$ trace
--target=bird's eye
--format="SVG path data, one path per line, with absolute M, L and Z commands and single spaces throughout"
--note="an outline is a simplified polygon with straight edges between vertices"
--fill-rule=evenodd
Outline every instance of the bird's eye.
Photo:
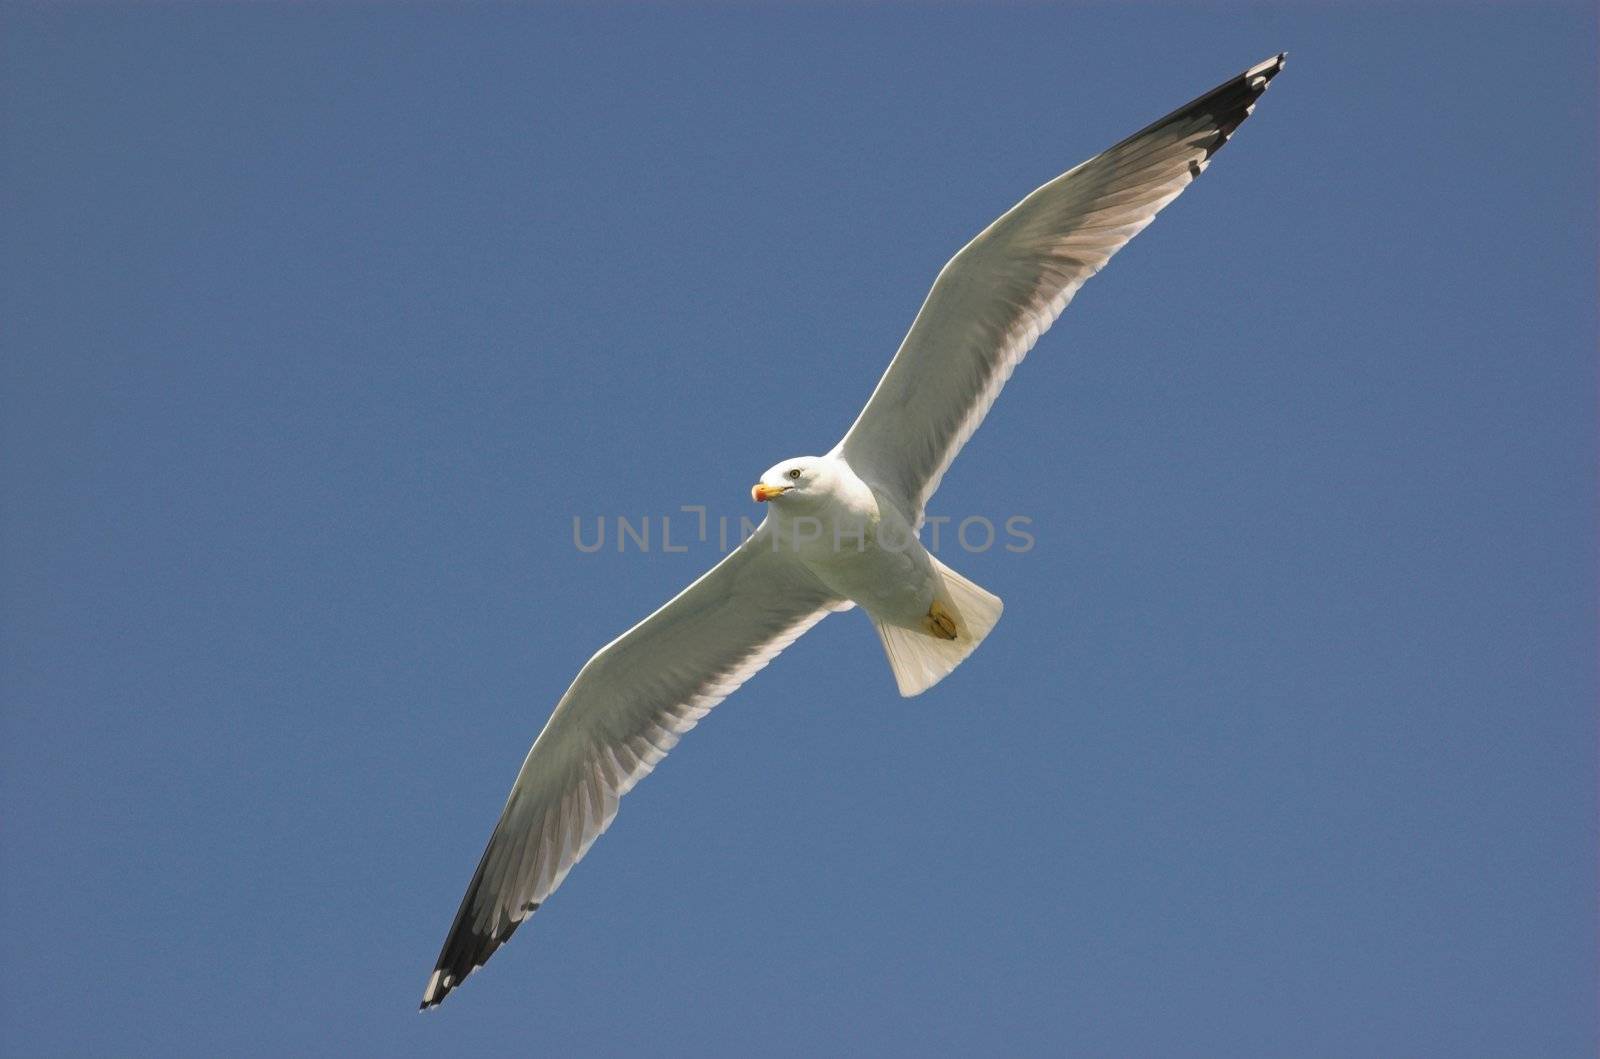
M 793 480 L 798 479 L 801 475 L 801 469 L 797 468 L 794 468 L 787 472 L 787 477 Z

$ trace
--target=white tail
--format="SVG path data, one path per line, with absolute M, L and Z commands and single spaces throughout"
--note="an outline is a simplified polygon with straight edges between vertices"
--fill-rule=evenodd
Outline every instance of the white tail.
M 1003 610 L 1003 601 L 930 556 L 936 570 L 942 577 L 942 590 L 937 597 L 956 618 L 957 634 L 954 640 L 940 639 L 926 632 L 883 623 L 873 618 L 901 694 L 907 697 L 919 694 L 940 681 L 969 655 L 996 625 Z

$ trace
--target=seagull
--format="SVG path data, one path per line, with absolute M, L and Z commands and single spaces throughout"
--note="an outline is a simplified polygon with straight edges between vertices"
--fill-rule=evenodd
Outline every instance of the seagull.
M 750 492 L 770 513 L 743 543 L 677 596 L 595 654 L 579 671 L 526 756 L 426 985 L 421 1008 L 433 1008 L 497 950 L 547 900 L 613 819 L 620 801 L 710 710 L 828 614 L 860 606 L 873 622 L 901 695 L 918 695 L 945 677 L 989 635 L 1001 616 L 1002 601 L 933 557 L 917 540 L 926 506 L 955 456 L 980 424 L 1012 371 L 1086 281 L 1193 181 L 1246 117 L 1286 60 L 1278 53 L 1030 193 L 969 242 L 943 267 L 900 347 L 856 421 L 828 454 L 782 460 L 763 473 Z

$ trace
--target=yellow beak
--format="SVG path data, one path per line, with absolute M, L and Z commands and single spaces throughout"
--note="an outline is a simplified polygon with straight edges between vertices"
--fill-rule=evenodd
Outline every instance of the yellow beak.
M 751 490 L 752 499 L 758 502 L 765 502 L 788 491 L 789 487 L 785 486 L 769 486 L 763 483 L 757 483 Z

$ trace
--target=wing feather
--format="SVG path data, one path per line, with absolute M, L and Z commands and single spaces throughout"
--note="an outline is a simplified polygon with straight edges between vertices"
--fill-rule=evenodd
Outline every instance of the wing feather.
M 1286 59 L 1280 54 L 1255 66 L 1031 193 L 958 252 L 942 269 L 904 341 L 856 422 L 836 447 L 858 475 L 904 504 L 904 513 L 920 527 L 926 505 L 957 453 L 976 429 L 1018 363 L 1059 316 L 1079 288 L 1195 178 L 1246 117 Z
M 708 711 L 828 613 L 849 606 L 818 583 L 794 558 L 773 548 L 764 525 L 750 539 L 662 608 L 597 653 L 581 670 L 529 752 L 458 911 L 424 995 L 421 1007 L 433 1007 L 488 958 L 556 889 L 614 817 L 619 802 Z

